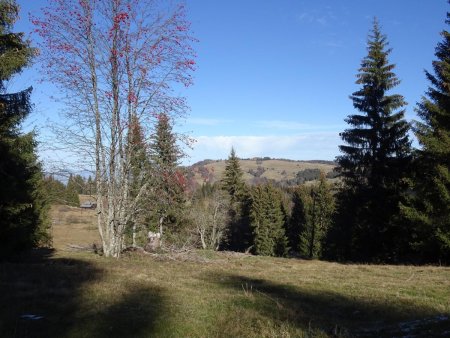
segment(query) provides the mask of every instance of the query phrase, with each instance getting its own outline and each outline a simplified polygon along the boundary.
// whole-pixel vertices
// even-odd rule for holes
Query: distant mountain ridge
[[[268,182],[274,182],[278,184],[290,186],[296,185],[313,181],[317,179],[322,171],[326,174],[328,179],[334,179],[337,174],[333,171],[337,164],[333,161],[319,160],[311,160],[307,161],[303,160],[277,159],[266,157],[256,157],[239,160],[241,168],[244,174],[243,177],[248,184],[256,184]],[[190,166],[190,178],[200,185],[207,182],[213,184],[221,179],[225,170],[226,160],[217,160],[205,159]]]

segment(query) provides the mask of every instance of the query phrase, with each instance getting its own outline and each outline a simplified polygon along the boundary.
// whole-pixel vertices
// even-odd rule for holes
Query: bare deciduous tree
[[[33,17],[32,21],[43,42],[41,58],[45,67],[47,79],[60,88],[67,108],[63,114],[65,125],[59,134],[61,142],[71,150],[79,150],[94,164],[97,195],[97,221],[105,256],[119,257],[124,244],[124,233],[127,225],[139,211],[140,201],[148,192],[150,173],[143,172],[137,194],[130,194],[130,176],[134,149],[129,132],[133,119],[138,120],[147,133],[152,130],[156,117],[161,113],[179,116],[186,112],[186,104],[184,98],[173,95],[173,88],[180,85],[189,86],[192,82],[191,74],[195,66],[192,44],[195,40],[191,37],[189,24],[185,18],[185,11],[182,5],[164,7],[160,1],[146,0],[50,0],[41,17]]]
[[[194,228],[199,238],[203,249],[209,249],[218,250],[226,236],[228,213],[228,207],[229,203],[227,200],[227,196],[222,190],[216,190],[212,192],[211,196],[203,198],[195,203],[195,207],[191,209],[191,217],[194,223]]]

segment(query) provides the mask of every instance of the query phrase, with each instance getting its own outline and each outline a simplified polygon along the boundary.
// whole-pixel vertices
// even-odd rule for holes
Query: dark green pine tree
[[[56,204],[65,204],[66,202],[66,187],[61,181],[54,179],[53,175],[44,178],[44,187],[45,195],[49,201],[49,203]]]
[[[270,228],[271,236],[275,244],[273,249],[275,256],[284,257],[288,254],[289,246],[288,239],[286,235],[286,227],[287,217],[285,209],[283,205],[283,199],[281,191],[270,184],[266,184],[266,198],[268,202],[266,212],[266,218],[270,224]]]
[[[229,156],[227,160],[224,174],[221,181],[223,189],[227,191],[230,197],[231,202],[234,203],[240,201],[242,197],[245,192],[245,184],[243,178],[243,173],[239,163],[239,159],[236,155],[234,148],[232,148]]]
[[[285,256],[288,251],[288,240],[285,234],[285,227],[286,216],[283,212],[282,199],[280,191],[270,185],[258,185],[252,189],[251,196],[250,219],[250,224],[253,232],[254,252],[259,255],[272,256]]]
[[[42,244],[49,244],[50,240],[48,233],[48,202],[45,197],[42,171],[36,155],[36,143],[34,133],[22,134],[20,130],[20,124],[31,111],[30,96],[31,88],[17,93],[6,93],[5,81],[9,80],[13,75],[20,73],[23,68],[29,65],[35,53],[34,49],[30,47],[29,42],[23,39],[23,33],[14,33],[10,31],[18,17],[19,7],[13,0],[0,0],[0,57],[2,61],[0,65],[0,243],[0,257]]]
[[[300,232],[299,251],[302,256],[312,259],[322,258],[323,246],[328,230],[331,226],[332,218],[334,210],[334,197],[332,194],[330,184],[326,182],[325,174],[321,172],[319,183],[313,186],[302,189],[301,197],[303,209],[299,218],[305,220],[301,227],[302,231]]]
[[[175,230],[182,216],[185,204],[185,179],[184,174],[179,167],[179,162],[182,156],[182,152],[178,146],[176,136],[173,132],[169,116],[163,113],[158,116],[158,120],[155,133],[152,137],[150,145],[150,149],[151,171],[154,176],[153,184],[155,189],[152,203],[154,203],[158,219],[159,229],[162,236],[162,225],[169,226],[169,230]]]
[[[266,196],[263,185],[259,185],[251,188],[251,196],[250,219],[250,225],[252,230],[254,247],[253,249],[254,253],[261,255],[274,255],[273,248],[274,244],[270,237],[269,226],[267,225],[268,221],[266,218],[266,209],[267,205]]]
[[[434,74],[426,72],[427,77],[431,84],[425,96],[419,104],[417,111],[423,122],[417,122],[415,133],[422,147],[417,153],[417,171],[413,187],[416,193],[413,203],[403,207],[404,214],[413,223],[415,230],[412,246],[422,259],[435,262],[439,260],[450,264],[450,33],[446,29],[441,33],[443,41],[438,44],[435,53],[437,60],[433,62]],[[450,13],[447,13],[446,24],[450,24]]]
[[[84,193],[91,196],[96,194],[96,188],[95,183],[91,176],[89,176],[86,182],[85,189],[86,189]]]
[[[305,185],[300,185],[295,188],[292,192],[292,209],[289,221],[287,232],[290,247],[293,251],[298,252],[299,247],[300,233],[304,230],[304,226],[306,223],[306,218],[308,214],[305,210],[306,206],[305,207],[304,196],[308,195]]]
[[[250,200],[248,194],[247,188],[243,179],[243,172],[240,166],[239,159],[236,155],[234,148],[232,148],[226,163],[225,171],[221,180],[221,188],[226,191],[229,196],[228,221],[229,219],[228,229],[227,248],[231,250],[240,251],[244,251],[252,246],[252,237],[251,230],[249,226],[249,212]]]
[[[128,138],[130,159],[130,172],[129,176],[130,184],[130,195],[134,200],[140,193],[142,197],[141,189],[145,186],[146,182],[151,181],[147,178],[150,176],[152,168],[150,164],[150,160],[148,154],[147,143],[145,142],[144,131],[137,117],[132,115]],[[152,222],[152,208],[148,208],[148,202],[143,197],[133,210],[135,210],[129,222],[127,231],[131,239],[131,243],[133,247],[137,246],[138,233],[146,229],[144,225]],[[158,182],[162,183],[161,181],[155,180],[150,182],[155,186],[158,187]],[[159,186],[158,191],[163,187]],[[154,178],[158,177],[156,174]]]
[[[142,127],[137,117],[133,116],[131,120],[131,125],[129,131],[130,163],[131,167],[130,169],[131,191],[132,196],[135,197],[144,183],[147,173],[150,168],[150,164],[147,147]],[[158,163],[165,161],[163,160],[159,160],[159,148],[161,143],[158,139],[159,144],[154,143],[154,154],[153,152],[154,160]],[[167,135],[162,135],[161,130],[159,136],[165,137]],[[176,167],[176,160],[175,165]]]
[[[85,179],[80,175],[78,174],[74,176],[73,175],[74,185],[76,190],[78,194],[87,194],[86,183]]]
[[[71,206],[78,207],[80,206],[80,201],[78,191],[78,185],[75,178],[76,177],[71,174],[70,173],[69,179],[67,183],[66,190],[66,196],[65,201],[66,199],[66,204]]]
[[[411,161],[410,141],[408,137],[409,124],[405,121],[403,108],[406,104],[402,95],[394,94],[388,95],[388,92],[400,83],[393,71],[395,66],[388,61],[389,50],[386,36],[381,33],[377,20],[375,18],[372,31],[368,41],[368,55],[362,60],[356,83],[362,87],[352,94],[353,105],[360,113],[349,115],[346,121],[351,127],[340,134],[346,144],[340,146],[341,155],[337,160],[344,186],[338,201],[340,211],[337,219],[341,242],[336,245],[342,258],[367,261],[385,261],[398,259],[406,232],[398,218],[399,214],[399,204],[404,195],[405,189],[404,178]]]
[[[296,231],[295,235],[296,237],[296,246],[295,248],[302,257],[309,258],[310,256],[310,251],[316,252],[318,250],[314,250],[315,234],[315,226],[314,222],[315,204],[316,201],[314,188],[311,186],[301,185],[294,191],[294,207],[291,215]]]

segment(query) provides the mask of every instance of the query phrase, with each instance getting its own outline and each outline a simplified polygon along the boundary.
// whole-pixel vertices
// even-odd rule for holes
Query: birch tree
[[[76,156],[88,159],[95,169],[95,178],[97,206],[97,222],[105,256],[119,257],[124,244],[125,228],[139,211],[139,202],[148,192],[147,177],[142,177],[137,194],[130,194],[130,179],[134,147],[130,141],[130,127],[135,118],[147,134],[151,131],[157,116],[163,112],[175,118],[184,114],[187,109],[185,99],[174,94],[174,88],[192,85],[192,72],[195,67],[195,55],[192,45],[195,40],[192,36],[183,5],[166,5],[165,1],[141,0],[49,0],[49,5],[42,10],[42,15],[31,18],[36,32],[42,38],[41,57],[47,79],[59,88],[66,108],[62,114],[63,119],[68,122],[57,136],[67,149],[78,150]]]
[[[218,250],[225,240],[227,230],[229,198],[226,193],[218,189],[214,189],[208,196],[201,198],[195,203],[191,209],[191,216],[194,223],[194,230],[198,236],[203,249],[207,249]]]

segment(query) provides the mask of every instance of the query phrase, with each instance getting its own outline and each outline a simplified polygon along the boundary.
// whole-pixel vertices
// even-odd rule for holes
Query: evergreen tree
[[[141,193],[141,189],[145,184],[147,177],[152,171],[148,154],[147,144],[145,141],[144,132],[140,123],[136,116],[131,119],[132,123],[129,130],[129,147],[131,147],[130,174],[130,196],[134,199]],[[141,199],[139,203],[135,206],[133,215],[130,219],[127,233],[131,230],[131,242],[133,247],[137,246],[137,236],[139,232],[145,228],[144,224],[149,224],[152,219],[152,208],[148,208],[148,201]],[[154,180],[152,185],[156,186],[156,180]],[[156,152],[154,157],[158,156]]]
[[[91,176],[89,176],[86,183],[85,194],[89,195],[93,195],[96,194],[96,188],[95,183]]]
[[[239,202],[245,192],[245,184],[243,180],[243,173],[239,163],[239,159],[236,155],[234,148],[232,148],[229,156],[226,162],[226,165],[224,175],[221,181],[223,189],[227,191],[230,197],[232,203]]]
[[[252,189],[251,196],[250,219],[250,224],[253,232],[254,252],[259,255],[274,256],[285,256],[288,251],[288,241],[285,232],[285,227],[286,216],[283,212],[282,199],[280,191],[270,185],[258,185]]]
[[[323,244],[330,227],[334,210],[334,198],[331,192],[331,187],[326,181],[324,173],[321,173],[320,179],[318,184],[309,188],[302,189],[301,197],[303,208],[302,213],[304,214],[300,216],[304,221],[300,235],[299,251],[302,255],[311,259],[316,258],[322,258]]]
[[[150,169],[150,165],[148,155],[147,146],[145,142],[144,133],[141,125],[136,117],[133,117],[129,133],[129,145],[131,148],[131,170],[130,168],[131,176],[131,190],[132,196],[136,196],[139,192],[140,188],[143,184],[144,177]],[[160,151],[159,150],[159,144],[155,144],[154,153],[154,160],[159,162]]]
[[[18,16],[19,8],[15,2],[10,0],[0,0],[0,56],[2,61],[0,65],[0,222],[0,257],[42,244],[49,243],[50,239],[47,231],[49,223],[48,218],[48,203],[44,195],[43,174],[36,155],[36,143],[34,133],[20,134],[20,124],[31,111],[30,96],[31,88],[17,93],[6,93],[5,82],[30,64],[35,51],[23,37],[23,33],[12,33],[11,29]]]
[[[74,175],[73,178],[74,187],[76,190],[78,194],[86,194],[87,192],[85,179],[80,175],[78,174],[76,175]]]
[[[183,173],[179,167],[179,163],[182,153],[177,144],[176,136],[173,132],[170,120],[167,114],[163,113],[159,115],[155,133],[152,138],[150,146],[150,156],[152,168],[155,178],[154,183],[155,187],[154,192],[155,209],[158,217],[158,221],[161,234],[163,225],[172,225],[172,228],[178,224],[179,225],[185,204],[185,196],[184,192],[185,184],[185,178]]]
[[[229,249],[239,251],[244,251],[252,246],[252,237],[251,230],[249,226],[250,200],[248,193],[247,188],[243,179],[243,173],[239,163],[239,159],[236,155],[234,148],[232,148],[226,163],[225,171],[221,180],[221,185],[223,190],[226,191],[229,197],[228,234],[227,244]]]
[[[416,135],[422,147],[417,153],[417,162],[414,188],[413,203],[403,206],[403,211],[407,219],[411,220],[415,230],[411,245],[422,259],[435,261],[440,260],[449,263],[450,259],[450,33],[445,29],[441,34],[443,39],[437,46],[435,55],[437,60],[433,62],[434,75],[427,71],[426,75],[431,84],[425,96],[418,105],[417,111],[422,120],[416,124]],[[450,24],[450,13],[447,13],[446,24]]]
[[[80,202],[78,190],[78,185],[75,178],[76,177],[71,174],[70,173],[69,179],[67,183],[66,190],[66,196],[65,201],[66,199],[66,204],[71,206],[78,207],[80,206]]]
[[[65,204],[66,202],[66,187],[61,181],[54,179],[53,175],[49,176],[44,178],[44,185],[45,197],[46,195],[49,202],[50,203],[61,204]]]
[[[260,185],[251,188],[251,190],[250,224],[253,232],[254,240],[254,252],[259,255],[274,256],[274,248],[275,244],[271,235],[270,230],[269,221],[266,217],[267,204],[268,202],[264,186]]]
[[[344,186],[339,196],[339,214],[337,218],[341,242],[335,245],[345,259],[369,261],[398,259],[401,242],[406,231],[398,221],[399,204],[403,197],[406,187],[403,180],[410,162],[410,142],[408,138],[409,125],[404,119],[404,112],[403,108],[406,104],[403,97],[397,94],[388,95],[388,92],[400,83],[393,71],[394,65],[388,63],[388,56],[391,51],[388,47],[386,36],[381,33],[378,22],[374,20],[373,29],[368,41],[368,54],[362,61],[356,83],[362,87],[352,95],[353,105],[361,113],[349,115],[346,121],[352,127],[340,134],[346,144],[340,146],[341,155],[337,159]]]
[[[303,230],[306,223],[306,218],[308,214],[305,210],[306,207],[304,202],[305,198],[309,194],[305,191],[306,187],[304,185],[300,185],[295,188],[292,193],[292,209],[287,232],[289,243],[291,249],[296,252],[299,250],[299,246],[300,234]]]

